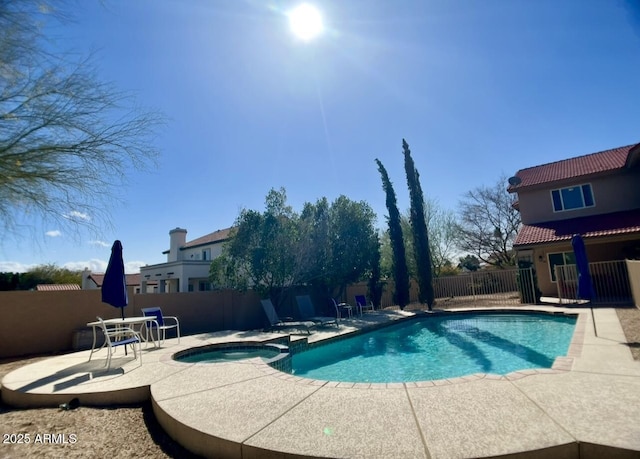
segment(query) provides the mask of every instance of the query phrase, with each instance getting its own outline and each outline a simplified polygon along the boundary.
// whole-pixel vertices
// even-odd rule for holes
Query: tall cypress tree
[[[407,265],[404,241],[401,225],[400,214],[397,207],[397,201],[395,192],[389,178],[386,170],[380,161],[376,158],[376,162],[382,178],[383,188],[386,194],[386,204],[389,214],[388,218],[389,232],[393,254],[393,271],[395,283],[395,300],[402,310],[409,302],[409,275]]]
[[[426,303],[430,311],[434,302],[434,293],[432,281],[432,266],[427,227],[424,209],[424,198],[419,179],[419,174],[415,167],[408,144],[403,138],[403,144],[404,162],[408,187],[410,195],[410,218],[414,239],[414,250],[417,269],[417,274],[419,289],[419,298],[421,303]]]

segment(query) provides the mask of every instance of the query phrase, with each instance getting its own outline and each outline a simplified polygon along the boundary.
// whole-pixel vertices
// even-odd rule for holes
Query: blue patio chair
[[[373,311],[375,311],[375,307],[371,301],[367,302],[365,295],[355,295],[355,300],[356,306],[359,310],[361,316],[365,309]]]
[[[149,308],[142,308],[141,310],[144,316],[154,318],[146,323],[147,339],[148,342],[149,337],[150,332],[153,340],[153,329],[156,328],[158,333],[158,341],[160,345],[165,341],[166,335],[166,330],[176,329],[178,343],[180,343],[180,326],[177,317],[173,316],[164,316],[160,307],[151,307]],[[173,322],[169,325],[167,321]]]

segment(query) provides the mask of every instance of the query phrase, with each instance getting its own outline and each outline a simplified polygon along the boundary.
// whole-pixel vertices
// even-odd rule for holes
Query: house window
[[[576,264],[574,252],[570,252],[552,253],[547,254],[549,267],[552,282],[557,282],[555,268],[557,266]]]
[[[210,291],[212,290],[211,285],[211,283],[206,281],[199,281],[199,291]]]
[[[551,192],[554,211],[556,212],[579,209],[588,207],[592,207],[595,205],[592,191],[590,184],[586,184],[580,185],[553,190]]]
[[[211,258],[211,250],[209,249],[205,249],[203,250],[202,251],[202,260],[210,260]]]

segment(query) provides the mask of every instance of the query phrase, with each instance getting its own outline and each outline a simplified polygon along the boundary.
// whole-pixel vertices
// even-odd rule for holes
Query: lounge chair
[[[110,326],[106,325],[101,317],[97,317],[104,335],[105,341],[104,347],[107,347],[107,360],[106,364],[107,370],[110,369],[111,359],[113,353],[116,347],[130,345],[134,352],[134,359],[138,359],[138,353],[140,356],[140,366],[142,363],[141,342],[141,338],[139,334],[131,328],[118,325]],[[138,348],[136,351],[136,343]]]
[[[280,319],[270,299],[262,299],[261,303],[270,324],[270,330],[273,330],[289,328],[297,329],[306,331],[307,334],[310,334],[310,328],[316,325],[312,322],[308,321],[295,321],[291,318],[284,318],[284,320]]]
[[[371,301],[367,302],[365,295],[355,295],[355,300],[356,306],[359,310],[361,316],[365,309],[373,311],[375,311],[375,307]]]
[[[178,319],[174,316],[164,316],[160,307],[152,307],[150,308],[142,308],[141,311],[143,315],[154,319],[147,322],[146,321],[147,341],[149,340],[149,333],[151,333],[151,337],[153,340],[153,329],[156,328],[158,333],[158,344],[162,344],[165,340],[166,336],[166,330],[174,329],[175,327],[179,344],[180,340],[180,328]],[[167,321],[171,321],[172,323],[168,325]]]
[[[313,322],[317,325],[322,325],[335,324],[338,328],[339,326],[338,320],[339,316],[339,312],[336,307],[336,317],[322,316],[316,316],[315,312],[310,296],[306,295],[301,296],[296,296],[296,301],[301,316],[303,320],[308,320]]]

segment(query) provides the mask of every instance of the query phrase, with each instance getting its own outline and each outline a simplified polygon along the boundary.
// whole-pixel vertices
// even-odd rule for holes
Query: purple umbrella
[[[105,275],[102,287],[102,301],[120,309],[124,320],[124,308],[128,303],[128,298],[126,286],[126,281],[122,251],[122,245],[120,241],[116,240],[113,245],[111,250],[111,254]]]
[[[590,274],[588,261],[584,242],[580,234],[575,234],[572,238],[572,245],[575,256],[577,270],[578,272],[578,284],[577,295],[579,299],[593,300],[594,294],[592,282]]]

